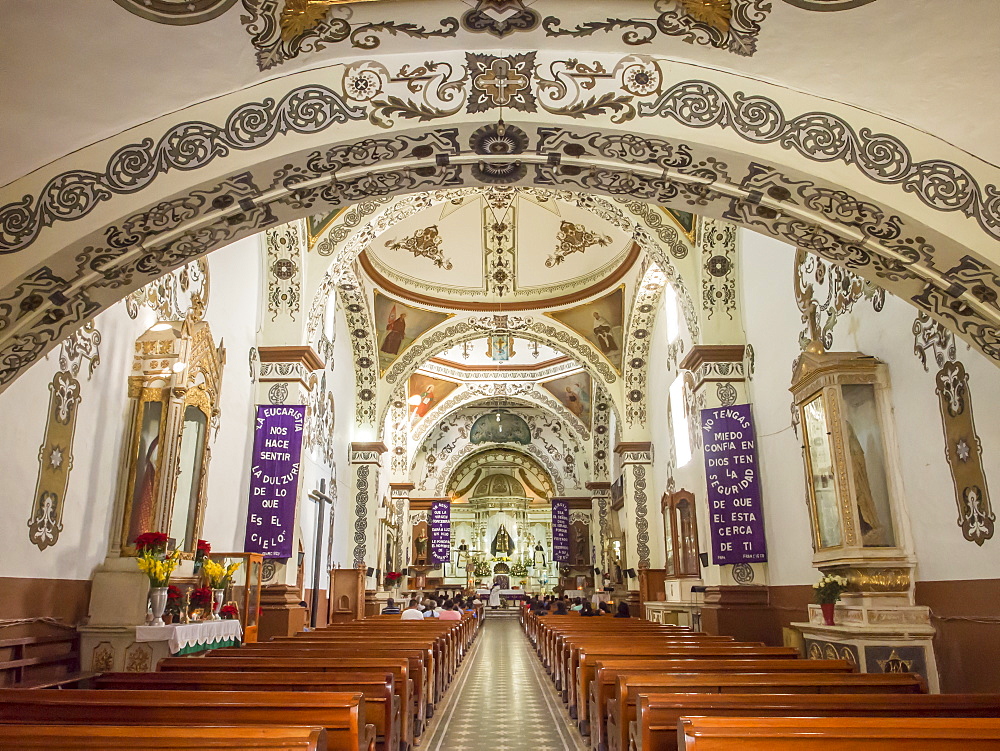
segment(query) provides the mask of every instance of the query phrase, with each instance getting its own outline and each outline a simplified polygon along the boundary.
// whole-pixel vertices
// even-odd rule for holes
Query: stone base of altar
[[[223,647],[238,646],[242,643],[242,631],[239,621],[211,621],[163,626],[79,626],[78,630],[81,640],[81,670],[89,672],[153,672],[160,660],[171,656],[197,653]]]
[[[846,659],[856,663],[860,672],[871,673],[909,672],[921,675],[927,682],[929,691],[936,694],[941,690],[933,645],[935,630],[930,621],[930,612],[928,608],[916,606],[883,606],[867,602],[854,605],[838,603],[835,610],[835,626],[826,625],[819,605],[809,605],[809,622],[791,623],[803,636],[806,657],[813,659]]]

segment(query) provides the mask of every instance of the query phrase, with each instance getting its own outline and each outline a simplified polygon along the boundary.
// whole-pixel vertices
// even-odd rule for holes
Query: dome
[[[472,500],[487,498],[511,498],[522,499],[526,497],[523,487],[519,481],[509,475],[495,474],[486,477],[478,483],[471,497]]]

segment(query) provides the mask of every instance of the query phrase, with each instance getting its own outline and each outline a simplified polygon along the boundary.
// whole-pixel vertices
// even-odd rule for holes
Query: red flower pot
[[[825,625],[831,626],[835,625],[834,617],[835,611],[835,603],[822,603],[821,608],[825,623]]]

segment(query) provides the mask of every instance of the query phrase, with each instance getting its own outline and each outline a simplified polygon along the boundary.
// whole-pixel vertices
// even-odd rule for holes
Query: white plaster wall
[[[840,318],[834,330],[834,350],[855,350],[878,357],[888,365],[898,450],[903,479],[903,495],[918,560],[917,579],[925,581],[1000,577],[1000,539],[989,540],[981,547],[965,540],[957,523],[958,513],[949,469],[945,459],[943,432],[933,378],[936,366],[926,373],[914,354],[911,327],[917,312],[912,305],[889,295],[882,312],[876,313],[868,301],[858,302],[851,313]],[[798,332],[803,329],[793,295],[793,248],[779,241],[741,229],[743,280],[747,335],[756,352],[756,370],[751,386],[760,453],[771,584],[808,584],[817,577],[810,564],[812,556],[800,441],[791,428],[791,395],[788,391],[792,363],[799,351]],[[969,372],[976,426],[982,445],[988,483],[995,494],[1000,482],[996,459],[1000,448],[1000,369],[960,342],[957,355]]]
[[[56,545],[40,552],[29,540],[27,524],[37,480],[38,454],[44,435],[49,396],[48,386],[58,366],[58,350],[54,350],[0,396],[0,424],[7,428],[0,438],[0,472],[4,485],[0,531],[0,576],[77,579],[89,579],[95,566],[104,560],[111,535],[119,532],[111,528],[127,405],[127,380],[132,364],[135,339],[156,321],[154,313],[143,306],[136,320],[130,319],[122,302],[99,315],[94,322],[102,337],[99,364],[92,379],[87,380],[87,365],[80,371],[81,394],[73,452],[73,467],[69,479],[63,516],[63,530]],[[229,354],[223,377],[220,432],[211,444],[212,453],[203,536],[218,550],[242,550],[247,495],[246,460],[250,446],[250,385],[247,358],[256,316],[257,265],[244,262],[251,238],[220,250],[209,257],[212,290],[206,316],[217,344],[223,338]]]

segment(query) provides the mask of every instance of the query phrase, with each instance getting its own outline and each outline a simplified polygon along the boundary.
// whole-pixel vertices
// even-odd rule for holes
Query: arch
[[[506,452],[524,455],[537,463],[547,474],[553,488],[560,495],[565,493],[565,487],[560,475],[556,470],[547,456],[539,451],[537,447],[531,445],[525,446],[493,443],[476,445],[468,444],[460,450],[453,453],[442,467],[435,488],[436,495],[441,496],[445,495],[450,478],[454,472],[462,463],[476,455],[500,449]]]
[[[586,108],[581,88],[554,81],[562,98],[535,112],[518,112],[513,152],[499,157],[476,153],[475,146],[493,126],[492,111],[435,110],[432,126],[386,132],[373,122],[378,105],[345,97],[340,66],[287,75],[151,121],[47,165],[0,190],[0,320],[0,389],[89,318],[135,289],[179,265],[268,226],[379,195],[488,183],[499,179],[582,192],[620,195],[725,219],[804,248],[864,276],[934,317],[995,361],[1000,360],[1000,198],[998,170],[908,126],[809,94],[675,61],[593,55],[612,75],[596,81],[623,105]],[[422,97],[436,94],[439,85],[465,100],[486,95],[470,80],[423,82]],[[645,66],[647,84],[640,88],[626,74],[636,63]],[[461,52],[441,52],[436,59],[462,70]],[[557,52],[531,51],[543,63]],[[550,85],[538,73],[534,86]]]
[[[412,445],[421,446],[430,433],[434,426],[458,410],[479,405],[492,400],[499,399],[548,411],[569,426],[578,442],[583,445],[587,442],[590,432],[585,425],[562,404],[533,385],[530,389],[521,391],[516,383],[503,382],[495,384],[482,384],[482,389],[471,387],[467,384],[454,392],[428,412],[412,429]]]

